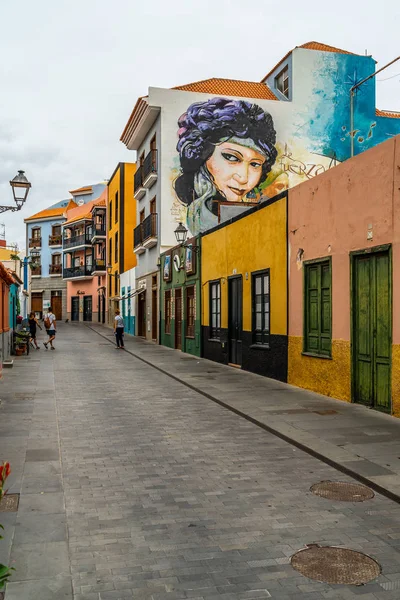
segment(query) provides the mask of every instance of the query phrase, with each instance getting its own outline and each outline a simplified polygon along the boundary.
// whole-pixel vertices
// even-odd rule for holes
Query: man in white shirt
[[[47,351],[48,348],[48,344],[50,344],[52,350],[56,350],[52,343],[55,338],[56,332],[56,318],[52,311],[51,307],[49,307],[47,315],[44,320],[44,324],[47,331],[49,337],[48,341],[43,343]]]
[[[123,332],[124,334],[124,323],[123,319],[120,315],[120,313],[119,309],[116,309],[115,313],[114,326],[114,332],[116,336],[116,339],[117,349],[124,349]]]

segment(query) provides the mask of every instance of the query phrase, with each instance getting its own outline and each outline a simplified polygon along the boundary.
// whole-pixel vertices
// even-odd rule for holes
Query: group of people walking
[[[47,351],[49,346],[52,350],[56,350],[53,344],[56,334],[56,318],[50,307],[47,313],[43,320],[44,327],[46,330],[48,336],[48,340],[42,343]],[[124,322],[119,310],[115,310],[114,331],[116,338],[116,349],[124,349],[124,341],[123,337],[124,331]],[[30,332],[30,342],[35,345],[36,350],[41,349],[37,342],[37,326],[41,331],[42,328],[34,312],[30,312],[28,321]]]
[[[45,349],[48,350],[48,345],[50,344],[51,349],[55,351],[55,347],[53,344],[56,334],[56,318],[50,307],[47,313],[43,320],[44,326],[46,330],[48,337],[47,342],[43,342]],[[40,347],[37,342],[37,326],[41,331],[42,328],[37,319],[34,312],[30,312],[28,321],[30,333],[30,342],[34,344],[37,351]]]

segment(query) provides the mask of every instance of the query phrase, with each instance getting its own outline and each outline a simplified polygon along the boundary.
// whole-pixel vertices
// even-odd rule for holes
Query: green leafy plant
[[[0,503],[4,496],[7,492],[4,487],[7,478],[11,472],[10,463],[6,461],[0,466]],[[15,569],[11,567],[6,566],[0,563],[0,590],[4,588],[8,580],[12,573]],[[0,529],[4,530],[4,528],[0,523]],[[4,537],[0,535],[0,540]]]

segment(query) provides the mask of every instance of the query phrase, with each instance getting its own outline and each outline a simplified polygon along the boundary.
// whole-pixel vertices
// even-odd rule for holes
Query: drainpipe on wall
[[[364,83],[375,76],[382,71],[393,64],[400,59],[400,55],[380,69],[376,71],[359,82],[350,88],[350,128],[351,150],[351,157],[355,156],[354,155],[354,102],[355,90]]]

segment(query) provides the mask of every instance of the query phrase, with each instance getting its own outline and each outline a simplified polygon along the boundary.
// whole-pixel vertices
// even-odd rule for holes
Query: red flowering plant
[[[5,461],[0,467],[0,503],[4,496],[7,492],[4,487],[7,479],[11,472],[11,468],[9,462]],[[0,563],[0,590],[3,589],[8,580],[11,575],[11,571],[15,569],[6,566]],[[4,530],[4,528],[0,523],[0,528]],[[0,540],[2,537],[0,534]]]

